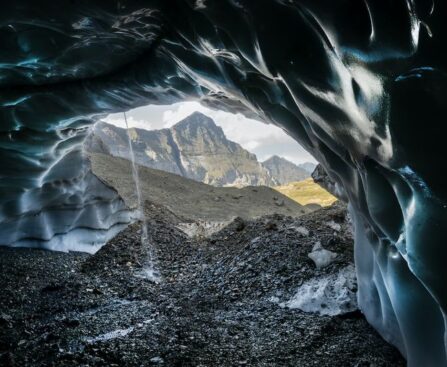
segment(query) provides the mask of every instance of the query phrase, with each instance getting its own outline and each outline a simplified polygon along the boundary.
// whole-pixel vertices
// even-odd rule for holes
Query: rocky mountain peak
[[[304,180],[310,176],[308,171],[298,166],[284,158],[274,155],[262,163],[264,167],[268,170],[270,175],[274,178],[277,184],[282,185],[286,184],[291,182]]]
[[[223,130],[209,117],[199,112],[195,112],[168,129],[148,130],[134,128],[130,130],[136,161],[139,165],[162,170],[173,173],[192,179],[217,186],[237,186],[260,185],[273,186],[304,179],[309,177],[309,173],[281,157],[274,156],[263,163],[259,162],[255,154],[251,153],[238,144],[227,139]],[[95,127],[87,140],[86,147],[87,151],[103,153],[122,158],[130,159],[127,134],[126,130],[100,121]]]
[[[289,161],[276,155],[274,155],[272,156],[263,162],[266,163],[278,163],[289,162]]]
[[[173,128],[178,129],[184,128],[199,127],[203,126],[204,127],[212,129],[220,129],[215,123],[213,119],[212,119],[206,115],[200,112],[196,111],[173,126]]]

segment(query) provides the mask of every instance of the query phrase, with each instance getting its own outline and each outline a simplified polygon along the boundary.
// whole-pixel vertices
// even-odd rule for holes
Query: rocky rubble
[[[354,306],[333,316],[284,306],[296,296],[298,289],[307,282],[337,274],[343,269],[353,266],[352,240],[343,205],[338,205],[296,218],[279,215],[273,215],[250,221],[238,218],[222,230],[207,237],[189,237],[176,226],[182,220],[163,208],[147,203],[150,234],[162,280],[158,285],[138,276],[146,261],[148,249],[140,244],[140,224],[134,224],[122,232],[93,256],[79,253],[60,253],[29,249],[0,248],[0,263],[4,276],[0,293],[0,365],[5,366],[329,366],[404,366],[405,362],[397,351],[382,340]],[[309,255],[317,245],[337,255],[324,266],[317,267]]]

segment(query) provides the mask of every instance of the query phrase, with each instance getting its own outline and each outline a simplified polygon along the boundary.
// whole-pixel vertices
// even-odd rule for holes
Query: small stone
[[[280,206],[280,207],[285,205],[285,203],[283,199],[279,199],[281,200],[276,200],[275,203],[275,205]]]
[[[265,225],[265,229],[268,230],[277,230],[278,228],[276,223],[272,221],[268,221]]]
[[[244,229],[246,225],[243,219],[239,217],[237,217],[234,221],[236,225],[235,228],[235,230],[239,232],[243,230]]]
[[[161,357],[157,356],[150,359],[151,364],[152,363],[157,364],[163,364],[164,362],[164,361]]]
[[[3,325],[8,324],[11,320],[12,322],[12,317],[4,313],[3,313],[1,314],[0,315],[0,325]]]

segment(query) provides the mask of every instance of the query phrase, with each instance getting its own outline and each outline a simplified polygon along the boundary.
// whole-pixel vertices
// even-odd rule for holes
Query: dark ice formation
[[[2,244],[14,246],[27,245],[64,249],[97,245],[119,227],[131,221],[131,216],[115,193],[92,176],[80,148],[88,127],[103,115],[147,104],[164,104],[193,99],[211,107],[236,112],[282,127],[319,160],[335,183],[343,190],[355,222],[357,271],[359,283],[359,304],[370,323],[405,355],[410,366],[446,366],[447,282],[446,274],[447,252],[447,196],[445,152],[447,92],[447,9],[445,0],[344,1],[294,0],[17,0],[4,3],[0,15],[1,156],[0,229]]]
[[[322,165],[318,164],[312,173],[311,176],[314,182],[339,199],[344,201],[348,201],[346,194],[341,186],[337,183],[332,180],[327,173]]]

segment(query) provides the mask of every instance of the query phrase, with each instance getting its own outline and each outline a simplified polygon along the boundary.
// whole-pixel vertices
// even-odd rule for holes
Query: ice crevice
[[[382,336],[401,350],[411,367],[447,365],[446,340],[447,284],[445,277],[447,226],[447,189],[445,183],[445,111],[447,91],[447,55],[444,51],[447,40],[447,5],[444,1],[400,0],[387,2],[334,1],[324,3],[308,0],[292,1],[176,0],[64,1],[60,2],[19,0],[3,5],[0,17],[0,38],[4,51],[0,51],[0,158],[0,237],[3,245],[44,247],[59,250],[96,250],[118,226],[132,222],[132,214],[115,193],[93,175],[81,147],[90,127],[102,116],[148,104],[167,104],[195,99],[208,107],[235,112],[277,125],[302,144],[322,164],[339,196],[348,201],[355,228],[355,252],[359,307]]]

